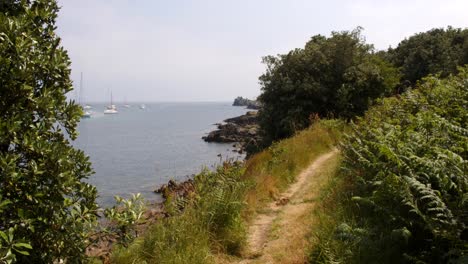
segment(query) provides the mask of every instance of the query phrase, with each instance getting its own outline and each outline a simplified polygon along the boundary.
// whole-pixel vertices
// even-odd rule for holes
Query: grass
[[[315,220],[314,229],[309,235],[310,240],[308,262],[311,263],[351,263],[354,254],[349,250],[354,247],[352,240],[346,239],[340,239],[338,236],[341,230],[351,230],[356,216],[354,212],[355,207],[350,204],[352,194],[355,187],[350,179],[344,176],[340,168],[341,164],[341,158],[336,160],[330,166],[328,181],[320,190],[320,195],[317,204],[312,216]]]
[[[187,263],[208,263],[212,262],[210,253],[209,234],[203,226],[193,221],[191,212],[179,216],[167,218],[151,227],[143,237],[137,239],[130,247],[126,248],[121,247],[114,249],[112,257],[112,262],[117,264],[140,263],[168,263],[180,264]]]
[[[242,164],[238,163],[226,163],[213,172],[206,170],[195,176],[196,193],[189,199],[168,199],[166,206],[171,216],[156,223],[147,232],[128,247],[118,247],[113,250],[112,263],[211,263],[213,260],[211,252],[216,251],[226,252],[230,254],[238,254],[245,239],[245,231],[241,217],[241,211],[244,206],[242,200],[248,187],[247,183],[243,182],[240,178],[244,171]]]
[[[300,132],[294,137],[278,142],[262,152],[255,155],[243,164],[235,163],[222,165],[214,172],[204,171],[195,177],[196,194],[188,200],[169,200],[168,207],[174,215],[157,223],[127,248],[115,248],[112,255],[112,263],[212,263],[218,253],[230,255],[239,255],[242,251],[246,241],[246,224],[253,215],[294,181],[299,172],[303,169],[314,159],[334,147],[340,139],[341,131],[345,125],[341,121],[331,120],[322,120],[317,122],[309,128]]]
[[[303,184],[303,188],[297,196],[293,196],[291,202],[288,204],[275,221],[272,226],[271,234],[270,238],[279,238],[277,239],[271,239],[264,251],[264,255],[270,256],[274,263],[306,263],[308,259],[308,255],[311,242],[309,238],[310,234],[316,230],[317,217],[313,213],[320,204],[321,200],[320,196],[322,188],[327,187],[329,182],[335,175],[340,163],[340,159],[339,155],[334,155],[319,166],[314,171],[313,177]],[[269,259],[266,258],[254,263],[264,263]]]
[[[247,219],[264,206],[269,201],[275,198],[294,181],[299,172],[309,165],[312,160],[336,146],[340,140],[342,135],[342,131],[346,130],[346,124],[339,120],[320,120],[307,129],[299,132],[293,137],[277,142],[264,151],[253,156],[246,163],[246,171],[242,178],[253,182],[254,188],[249,189],[246,196],[247,207],[243,214]]]

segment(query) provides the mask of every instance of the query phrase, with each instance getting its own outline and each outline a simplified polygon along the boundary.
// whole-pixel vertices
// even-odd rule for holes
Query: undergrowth
[[[384,99],[353,126],[353,133],[346,137],[342,146],[343,161],[341,170],[332,186],[325,193],[324,207],[320,214],[323,221],[314,235],[317,241],[311,255],[311,263],[468,263],[468,129],[468,69],[460,69],[460,75],[443,80],[433,77],[428,78],[414,90],[410,91],[399,97]]]
[[[245,232],[241,217],[241,211],[244,206],[243,197],[249,184],[239,180],[244,171],[241,163],[234,163],[225,163],[213,172],[206,170],[194,177],[196,190],[192,198],[169,199],[166,206],[172,215],[160,221],[150,228],[143,236],[139,238],[127,248],[121,247],[114,249],[111,262],[118,263],[208,263],[212,261],[211,250],[223,251],[233,254],[237,254],[245,240]]]

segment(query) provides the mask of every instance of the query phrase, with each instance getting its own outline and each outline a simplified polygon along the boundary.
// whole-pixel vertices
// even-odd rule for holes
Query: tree
[[[410,84],[414,84],[422,78],[430,74],[439,74],[443,77],[447,77],[448,75],[457,73],[457,67],[468,64],[468,29],[457,29],[449,27],[446,29],[433,29],[426,32],[416,34],[407,39],[401,41],[395,49],[388,49],[389,57],[393,64],[401,69],[402,75],[402,82],[406,81]]]
[[[82,114],[81,106],[67,100],[66,94],[72,90],[72,83],[70,79],[70,60],[65,50],[60,44],[60,39],[54,32],[56,19],[59,8],[55,0],[31,0],[29,1],[12,1],[8,4],[0,5],[0,170],[0,231],[5,232],[10,229],[15,240],[32,246],[32,250],[23,253],[31,256],[25,256],[17,252],[17,260],[22,263],[51,263],[60,259],[66,259],[68,263],[80,262],[85,250],[86,236],[85,228],[88,222],[96,220],[96,188],[83,181],[93,173],[89,159],[82,151],[73,148],[70,141],[77,137],[76,127]]]
[[[305,128],[309,125],[309,118],[312,113],[323,117],[330,116],[349,118],[363,114],[374,99],[389,94],[399,81],[398,70],[380,57],[374,54],[372,46],[365,43],[361,35],[361,27],[352,31],[333,32],[330,38],[319,35],[313,36],[303,49],[295,49],[284,55],[263,57],[263,61],[266,65],[266,72],[259,78],[263,93],[258,97],[264,108],[260,112],[261,127],[267,144],[274,140],[290,136],[297,130]]]

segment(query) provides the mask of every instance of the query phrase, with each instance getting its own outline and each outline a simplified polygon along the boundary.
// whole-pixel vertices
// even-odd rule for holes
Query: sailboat
[[[91,118],[92,116],[91,112],[89,111],[85,111],[82,116],[82,118]]]
[[[91,118],[91,112],[89,111],[88,110],[92,108],[92,107],[86,104],[83,108],[83,110],[85,110],[82,116],[82,118]],[[82,97],[83,91],[83,74],[81,71],[80,80],[80,95],[79,102],[83,96]],[[80,101],[79,103],[81,103]]]
[[[112,91],[111,92],[111,98],[110,105],[106,107],[108,109],[104,110],[104,114],[117,114],[118,112],[115,105],[113,104]]]
[[[123,107],[128,108],[132,107],[127,103],[127,99],[125,98]]]

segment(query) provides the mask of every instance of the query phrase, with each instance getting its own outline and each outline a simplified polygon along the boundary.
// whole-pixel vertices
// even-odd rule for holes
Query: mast
[[[80,80],[79,91],[78,104],[82,105],[81,104],[81,103],[83,95],[83,72],[80,72]]]

